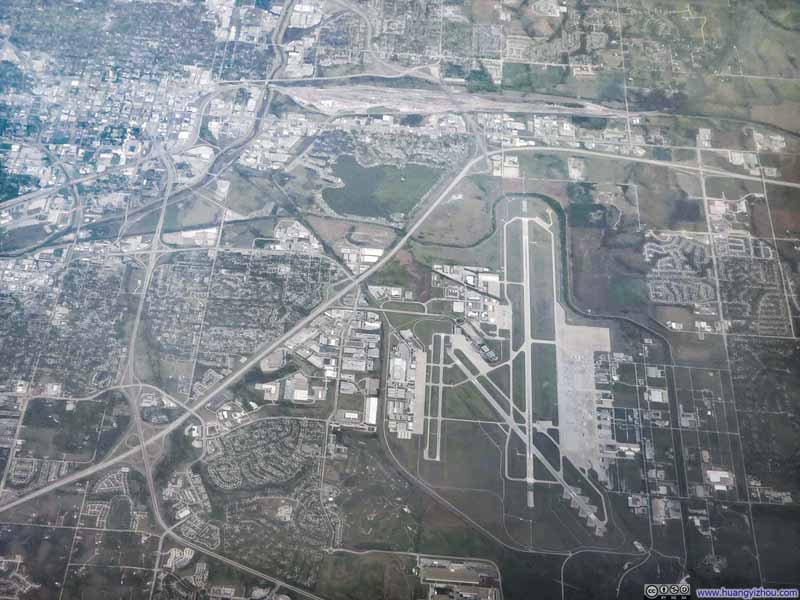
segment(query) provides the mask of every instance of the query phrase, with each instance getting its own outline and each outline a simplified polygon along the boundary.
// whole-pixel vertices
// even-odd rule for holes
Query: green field
[[[324,558],[320,571],[319,579],[313,591],[333,600],[350,600],[358,598],[401,598],[416,597],[416,579],[410,576],[412,561],[405,557],[378,554],[368,556],[338,555],[329,555]]]
[[[526,407],[526,391],[525,368],[526,353],[523,351],[516,355],[512,364],[513,383],[512,392],[512,399],[516,407],[520,410],[524,412]]]
[[[557,445],[546,435],[536,430],[533,435],[533,441],[534,445],[543,455],[553,468],[560,469],[561,465],[560,451]]]
[[[511,305],[513,314],[512,329],[512,350],[515,351],[519,350],[525,339],[525,321],[523,313],[524,311],[524,292],[522,287],[518,285],[506,285],[506,294]]]
[[[125,233],[131,235],[140,235],[154,232],[157,226],[159,218],[159,212],[156,210],[152,210],[135,219],[128,220],[129,225],[125,229]]]
[[[437,333],[452,334],[452,326],[450,321],[438,319],[424,319],[417,322],[412,329],[417,338],[419,338],[422,343],[426,348],[433,343],[433,335]]]
[[[533,325],[532,331],[534,338],[551,340],[555,339],[555,330],[554,307],[552,238],[539,226],[530,222],[530,239],[534,241],[530,246],[530,266],[531,278],[529,282],[531,299],[531,321]]]
[[[533,411],[535,420],[548,420],[557,425],[558,422],[557,380],[556,357],[556,346],[551,344],[533,343],[531,347],[531,358],[533,373]]]
[[[489,378],[506,396],[511,397],[510,380],[510,368],[508,364],[504,364],[487,373]]]
[[[533,154],[527,153],[519,153],[519,160],[520,169],[525,176],[533,178],[562,179],[566,179],[568,175],[567,166],[563,158],[559,156],[540,153]]]
[[[250,220],[245,222],[231,223],[226,223],[222,231],[221,246],[240,248],[252,248],[256,241],[272,237],[274,232],[274,227],[277,221],[276,217],[265,217]]]
[[[401,330],[413,327],[414,323],[418,321],[420,317],[413,314],[399,313],[385,313],[386,317],[392,326]]]
[[[242,215],[247,215],[264,209],[270,205],[278,195],[278,191],[266,177],[260,176],[251,171],[240,167],[235,167],[226,172],[224,179],[230,183],[227,196],[226,206],[232,210]]]
[[[522,259],[523,254],[522,249],[522,221],[516,221],[509,224],[505,230],[506,236],[505,242],[506,248],[506,258],[505,271],[506,281],[519,283],[523,282],[524,278]]]
[[[590,98],[613,102],[622,102],[624,98],[623,74],[613,72],[605,72],[594,78],[576,78],[570,69],[559,66],[544,66],[527,64],[507,63],[503,65],[502,85],[503,89],[527,93],[533,92],[584,98]]]
[[[190,199],[171,206],[166,209],[163,227],[165,231],[175,231],[187,228],[203,226],[209,226],[218,224],[222,218],[222,209],[196,194]]]
[[[468,369],[473,376],[478,374],[479,370],[467,357],[461,350],[455,349],[453,352],[454,356],[460,361],[462,365]]]
[[[328,188],[323,191],[323,197],[330,207],[338,213],[369,217],[388,217],[395,213],[408,214],[425,194],[434,184],[439,175],[439,170],[420,165],[410,164],[402,169],[392,165],[385,165],[373,167],[362,167],[353,156],[346,155],[339,157],[334,167],[334,174],[344,182],[344,188]]]
[[[419,313],[423,316],[425,313],[425,306],[415,302],[391,301],[386,301],[381,307],[387,310],[390,310]]]
[[[484,376],[480,376],[477,380],[492,397],[496,403],[500,406],[503,412],[508,413],[512,410],[509,402],[495,385],[488,379]]]
[[[466,380],[467,376],[459,366],[455,365],[442,368],[442,383],[446,385],[451,385],[458,384]]]
[[[113,393],[98,400],[87,400],[78,402],[68,411],[66,401],[38,398],[30,400],[23,422],[22,437],[25,441],[24,452],[37,457],[57,458],[67,454],[75,460],[89,460],[108,451],[116,441],[128,422],[128,417],[113,416],[114,405],[124,403],[123,399]]]
[[[443,416],[448,418],[467,419],[473,419],[493,421],[499,420],[495,412],[474,384],[470,382],[466,382],[456,387],[450,388],[446,388],[444,392],[445,398]]]

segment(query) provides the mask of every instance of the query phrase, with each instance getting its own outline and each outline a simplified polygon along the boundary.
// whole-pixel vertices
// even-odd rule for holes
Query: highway
[[[264,345],[227,377],[209,391],[193,407],[196,412],[205,406],[226,389],[235,383],[248,371],[259,364],[263,358],[278,348],[330,308],[336,306],[340,300],[388,263],[394,256],[403,247],[441,203],[471,170],[484,159],[484,155],[479,155],[467,163],[436,198],[418,217],[398,242],[384,254],[382,258],[369,269],[349,282],[340,290],[313,310],[284,334],[275,340]],[[33,491],[0,507],[0,513],[60,487],[82,479],[120,462],[131,459],[141,448],[137,446],[116,456]],[[187,412],[149,438],[144,444],[149,444],[163,439],[182,426],[193,416]]]
[[[212,394],[196,406],[189,407],[171,426],[146,440],[143,428],[141,415],[138,406],[138,398],[141,392],[141,385],[137,392],[127,391],[140,444],[131,449],[134,454],[140,450],[143,463],[143,469],[156,521],[163,531],[159,541],[153,580],[150,591],[150,599],[154,595],[158,570],[161,558],[161,552],[165,538],[169,536],[186,546],[190,547],[224,563],[274,584],[276,587],[273,591],[284,588],[315,600],[324,600],[319,597],[276,578],[221,555],[176,533],[175,529],[180,523],[170,525],[164,520],[159,502],[159,495],[153,479],[149,453],[147,446],[153,441],[174,430],[190,418],[198,416],[197,409],[202,408],[213,396]],[[170,158],[159,146],[157,151],[165,164],[168,176],[159,213],[159,218],[148,255],[143,287],[145,291],[142,295],[131,332],[127,365],[121,379],[126,388],[131,388],[138,379],[135,373],[135,355],[138,332],[150,282],[161,252],[161,237],[168,201],[171,196],[175,176],[174,167]],[[285,10],[272,39],[283,37],[291,10],[291,1]],[[270,92],[264,96],[259,112],[259,117],[268,111],[273,97]],[[286,55],[280,52],[280,61],[273,65],[270,76],[274,75],[282,69],[286,62]],[[259,120],[257,120],[251,133],[246,139],[248,141],[257,135],[259,130]],[[233,145],[234,152],[245,147],[247,142],[238,142]],[[230,150],[230,146],[222,152],[218,159]],[[126,452],[117,458],[127,457],[131,452]],[[217,159],[213,165],[220,164]],[[223,386],[217,392],[221,392]]]
[[[116,464],[132,460],[140,453],[147,455],[143,447],[162,440],[181,427],[211,401],[236,382],[248,371],[259,364],[262,358],[274,351],[330,308],[334,307],[346,296],[391,261],[463,179],[471,173],[474,168],[487,158],[503,154],[527,152],[565,153],[601,157],[675,168],[699,173],[700,169],[693,166],[652,159],[615,155],[596,151],[558,147],[531,146],[519,148],[496,150],[479,154],[466,163],[429,205],[418,214],[403,236],[369,269],[345,284],[340,290],[318,306],[280,337],[261,346],[250,358],[216,386],[210,390],[187,412],[140,444],[85,469],[78,471],[0,506],[0,513],[16,507],[71,483],[87,478]],[[177,535],[166,525],[156,507],[157,520],[167,533],[184,544],[230,565],[274,583],[287,589],[295,589],[281,581],[224,557]],[[734,174],[704,167],[702,173],[761,182],[762,178],[746,175]],[[155,504],[157,496],[147,458],[145,458],[148,485]],[[776,180],[763,180],[767,183],[800,189],[800,183],[787,182]],[[298,588],[296,591],[312,598],[318,598]],[[474,522],[462,513],[470,522]]]
[[[314,309],[303,319],[297,323],[282,336],[258,349],[249,360],[242,364],[203,397],[193,407],[196,412],[237,381],[249,370],[258,365],[261,359],[281,346],[327,310],[335,305],[346,295],[391,261],[395,255],[414,235],[429,217],[473,168],[486,158],[504,154],[524,152],[555,152],[604,157],[695,171],[699,171],[698,167],[651,159],[612,155],[595,151],[558,147],[529,146],[511,149],[496,150],[477,156],[470,160],[435,199],[420,213],[401,238],[369,269],[349,282],[339,291]],[[85,470],[77,472],[18,498],[0,507],[0,513],[60,487],[87,477],[112,465],[129,459],[140,450],[137,446]],[[147,440],[146,444],[161,440],[180,427],[191,417],[192,413],[185,413]],[[761,178],[724,172],[704,167],[703,173],[761,182]],[[765,183],[796,188],[800,188],[800,183],[765,179]]]
[[[34,191],[4,203],[0,208],[9,209],[51,194],[58,190],[71,188],[75,196],[75,240],[82,225],[83,215],[77,185],[99,179],[115,171],[125,170],[160,157],[168,170],[163,198],[141,209],[147,210],[161,209],[150,249],[136,253],[147,257],[142,293],[130,334],[127,364],[119,384],[98,392],[94,397],[112,389],[124,389],[128,392],[139,442],[133,447],[1,505],[1,513],[117,465],[142,457],[145,476],[156,520],[162,531],[150,595],[153,596],[163,543],[167,536],[216,560],[257,577],[308,598],[324,599],[208,549],[179,535],[164,519],[158,501],[160,496],[153,480],[149,446],[164,442],[173,432],[178,432],[205,407],[273,352],[331,308],[338,307],[343,299],[391,261],[462,181],[493,156],[532,152],[594,157],[653,165],[699,175],[705,187],[703,176],[723,177],[791,188],[800,188],[800,183],[734,173],[714,168],[563,146],[533,146],[488,150],[483,137],[476,133],[479,151],[446,183],[446,178],[431,195],[432,201],[421,207],[404,233],[384,255],[366,271],[347,280],[341,288],[313,309],[281,336],[260,346],[247,360],[190,406],[180,403],[186,410],[174,421],[146,438],[138,408],[138,398],[143,388],[157,389],[138,381],[135,371],[136,342],[153,272],[162,253],[174,251],[162,249],[161,235],[167,208],[180,193],[201,189],[224,172],[259,133],[261,120],[268,112],[276,93],[280,92],[301,101],[305,94],[313,94],[314,88],[291,86],[292,81],[276,77],[286,64],[286,53],[278,43],[285,33],[294,0],[289,1],[272,36],[278,58],[264,81],[267,85],[254,121],[252,131],[218,153],[206,172],[190,185],[174,186],[175,174],[171,158],[161,145],[155,144],[149,153],[130,163],[102,172],[66,180],[57,186]],[[442,93],[408,90],[396,92],[384,90],[382,98],[404,95],[429,106],[428,112],[460,112],[475,131],[469,110],[461,104],[464,95],[444,88]],[[537,457],[553,476],[575,495],[532,442],[533,427],[523,431],[510,414],[506,414],[505,423],[511,432],[525,439],[528,449],[528,481],[533,482],[533,456]],[[511,548],[441,497],[431,488],[408,471],[395,458],[395,463],[419,485],[503,546]],[[599,114],[615,117],[619,112],[600,105],[583,102],[584,109],[569,109],[574,113]],[[362,18],[367,25],[368,53],[372,37],[371,20],[358,6],[345,0],[334,0]],[[395,72],[381,77],[403,77],[428,66],[398,70],[376,58],[376,64]],[[347,96],[372,90],[368,85],[340,89],[345,101],[356,102]],[[570,557],[592,550],[588,549],[553,553],[567,557],[562,564],[562,595],[564,583],[564,569]],[[530,297],[528,263],[525,259],[525,313],[529,314]],[[526,366],[528,415],[532,414],[530,361]],[[519,105],[511,101],[478,110],[516,110]],[[531,95],[540,102],[564,102],[565,98]],[[541,107],[542,112],[557,113],[568,109],[551,105]],[[651,554],[619,553],[643,556],[644,560],[627,570],[622,577],[645,562]],[[347,75],[313,80],[323,81],[359,77],[365,75]],[[356,551],[331,549],[354,554],[378,553],[382,551]],[[220,93],[219,89],[204,100],[202,114],[211,98]],[[530,323],[526,324],[528,343],[532,338]],[[199,124],[192,136],[192,143],[197,143]],[[484,395],[498,409],[490,394],[481,388]],[[419,557],[416,553],[390,552]],[[275,86],[279,82],[287,82],[283,87]],[[295,158],[292,164],[301,160],[302,155]],[[527,227],[524,239],[527,248]],[[420,79],[430,79],[420,73]]]
[[[533,146],[514,147],[488,152],[486,156],[536,151],[571,154],[578,156],[587,156],[653,165],[696,173],[749,181],[783,187],[800,189],[800,182],[794,182],[736,173],[706,166],[701,169],[694,165],[585,149],[560,146],[537,145]],[[139,161],[98,174],[93,174],[66,182],[58,186],[34,191],[2,204],[3,210],[50,194],[65,187],[94,180],[115,170],[131,167],[143,161],[153,159],[152,152],[150,156]],[[221,154],[201,181],[190,186],[177,186],[171,195],[176,196],[182,192],[193,191],[202,187],[217,177],[219,173],[211,174],[211,170],[220,171]],[[161,200],[135,209],[136,214],[147,212],[162,202]],[[234,144],[236,150],[240,150],[256,135],[254,131],[245,140]],[[96,221],[96,223],[118,220],[119,216]],[[335,115],[328,120],[334,120],[342,115]],[[171,199],[170,204],[177,201]],[[230,159],[225,166],[231,163]],[[225,150],[229,151],[233,146]]]
[[[619,155],[583,149],[541,146],[529,146],[516,148],[481,152],[466,163],[463,167],[438,194],[415,218],[402,237],[371,268],[347,282],[341,289],[315,308],[280,337],[263,345],[244,363],[240,365],[226,378],[210,390],[193,406],[174,421],[144,441],[140,418],[135,421],[142,443],[85,469],[78,471],[0,506],[0,514],[62,487],[89,477],[114,465],[135,459],[140,452],[145,460],[145,473],[157,521],[166,534],[183,544],[231,566],[307,597],[322,600],[317,596],[223,556],[180,536],[163,519],[157,504],[158,494],[154,484],[146,446],[159,442],[183,426],[210,402],[239,380],[246,372],[258,365],[263,358],[284,344],[327,310],[338,305],[344,297],[389,263],[464,178],[486,159],[497,155],[536,152],[591,156],[654,165],[707,175],[726,177],[800,189],[800,183],[782,181],[728,172],[716,169],[645,158]],[[508,546],[444,499],[403,468],[405,474],[426,490],[503,546]],[[155,235],[149,263],[148,279],[158,253],[159,236]],[[536,551],[570,557],[577,553],[596,550],[591,547],[576,551],[549,551],[540,549]],[[127,378],[132,376],[134,340],[131,341]],[[96,179],[97,174],[72,181],[76,183]],[[637,553],[603,551],[608,553],[641,556]],[[159,225],[160,230],[166,205],[162,204]],[[131,384],[113,387],[133,387],[137,384]],[[40,190],[43,195],[53,190]],[[171,195],[166,193],[162,203]],[[136,319],[137,328],[141,314]],[[237,150],[244,146],[237,144]],[[270,102],[269,95],[264,101]]]

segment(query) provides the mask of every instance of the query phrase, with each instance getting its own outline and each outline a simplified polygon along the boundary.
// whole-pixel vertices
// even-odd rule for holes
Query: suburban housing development
[[[792,598],[800,584],[800,8],[791,0],[397,0],[7,0],[0,4],[0,597],[11,599],[487,600],[689,598],[700,589],[771,590]]]

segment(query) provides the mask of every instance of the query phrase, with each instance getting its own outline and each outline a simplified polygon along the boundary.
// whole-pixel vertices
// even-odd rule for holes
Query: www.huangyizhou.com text
[[[767,598],[800,598],[800,591],[796,588],[783,588],[783,589],[759,587],[745,588],[700,588],[695,590],[697,598],[738,599],[746,599],[744,600]]]

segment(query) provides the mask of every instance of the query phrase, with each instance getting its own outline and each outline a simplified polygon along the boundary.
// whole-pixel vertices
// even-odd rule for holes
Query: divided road
[[[398,242],[384,254],[384,256],[369,269],[349,282],[339,291],[318,306],[280,337],[257,350],[250,359],[241,365],[223,381],[209,391],[193,408],[197,411],[205,406],[225,390],[236,382],[249,370],[258,365],[263,358],[281,346],[327,310],[335,306],[346,295],[351,292],[389,262],[417,231],[425,221],[470,171],[485,158],[481,155],[468,162],[439,195],[420,215]],[[138,445],[118,455],[83,470],[74,473],[1,506],[0,513],[48,493],[65,485],[78,481],[118,463],[129,459],[141,451]],[[186,412],[148,439],[146,445],[164,438],[185,424],[192,417],[192,413]]]
[[[258,349],[249,360],[241,365],[223,381],[213,388],[193,407],[196,411],[203,407],[238,380],[249,370],[258,365],[263,358],[281,346],[327,310],[335,306],[346,295],[355,289],[388,263],[394,256],[413,236],[427,219],[470,172],[476,166],[488,157],[520,152],[556,152],[605,157],[696,171],[697,167],[657,160],[613,155],[592,151],[558,147],[531,146],[519,148],[495,150],[478,156],[469,161],[436,198],[418,217],[396,244],[387,251],[381,259],[365,272],[351,280],[339,291],[318,306],[282,336]],[[112,465],[129,459],[141,450],[138,446],[86,469],[74,473],[1,506],[0,513],[66,485],[85,478]],[[147,440],[145,444],[161,440],[186,423],[193,416],[188,411]],[[762,181],[756,177],[715,171],[711,174],[741,179]],[[766,179],[767,183],[800,189],[800,183]],[[711,169],[703,169],[707,174]]]

